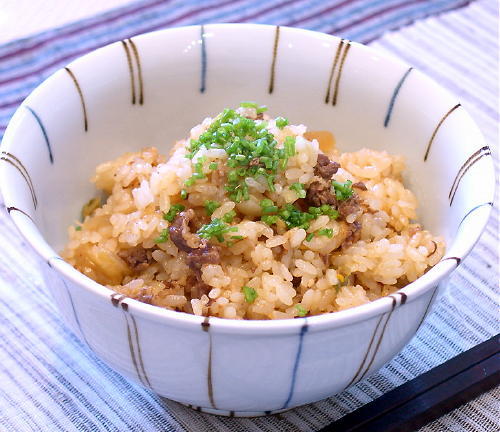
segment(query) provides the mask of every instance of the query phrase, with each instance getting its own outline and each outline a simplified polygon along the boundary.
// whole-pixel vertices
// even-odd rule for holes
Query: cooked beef
[[[177,216],[169,227],[169,234],[172,241],[179,249],[187,253],[199,247],[200,247],[201,239],[196,235],[190,232],[189,223],[194,219],[195,215],[194,210],[190,209],[180,213]]]
[[[313,181],[309,186],[306,197],[310,205],[318,207],[325,204],[332,205],[336,205],[337,201],[336,197],[331,191],[331,187],[329,183],[325,181]]]
[[[353,184],[352,185],[353,188],[356,188],[361,190],[366,191],[367,189],[366,185],[362,182],[361,181]]]
[[[351,197],[346,200],[342,201],[339,201],[338,206],[338,210],[340,215],[344,218],[345,218],[351,214],[355,214],[359,212],[360,208],[359,199],[357,195],[353,194]]]
[[[138,272],[144,270],[148,265],[148,257],[146,249],[142,247],[138,246],[139,247],[132,248],[118,252],[118,256],[123,259],[132,270]]]
[[[190,275],[187,280],[186,283],[191,295],[191,299],[200,299],[204,295],[208,295],[211,289],[211,287],[196,277],[192,275]]]
[[[310,205],[310,204],[306,198],[299,198],[294,202],[295,206],[299,208],[302,212],[307,212]]]
[[[316,167],[315,165],[314,170],[315,175],[319,176],[326,180],[330,180],[332,177],[332,175],[336,173],[340,167],[338,163],[330,160],[325,154],[319,153],[318,155]]]
[[[189,223],[194,219],[195,215],[194,210],[190,209],[180,213],[169,227],[170,240],[181,250],[187,253],[186,261],[191,270],[194,272],[198,280],[201,280],[200,269],[203,264],[216,264],[220,263],[220,258],[219,249],[211,244],[206,239],[202,239],[198,236],[190,232]]]
[[[220,258],[219,249],[211,244],[207,240],[202,240],[202,246],[196,249],[192,249],[187,255],[187,264],[193,271],[198,272],[203,264],[220,264]]]

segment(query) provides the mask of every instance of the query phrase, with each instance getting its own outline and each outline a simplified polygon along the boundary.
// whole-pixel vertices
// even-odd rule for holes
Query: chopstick
[[[500,381],[500,361],[499,350],[500,334],[455,357],[391,391],[325,427],[318,432],[334,431],[339,432],[382,432],[411,431],[419,428],[497,385]]]

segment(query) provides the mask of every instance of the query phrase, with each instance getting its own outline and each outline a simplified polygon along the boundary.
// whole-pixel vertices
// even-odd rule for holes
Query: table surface
[[[129,0],[90,0],[78,1],[56,0],[2,0],[0,3],[0,45],[12,41],[34,35],[40,32],[48,30],[105,12],[132,2]]]
[[[0,327],[0,431],[35,431],[42,423],[46,430],[116,430],[124,430],[114,415],[99,406],[103,401],[118,410],[131,411],[127,430],[187,430],[191,431],[225,430],[229,431],[246,430],[317,430],[349,411],[497,333],[498,275],[498,210],[495,205],[492,219],[479,244],[451,279],[448,293],[442,298],[423,327],[405,350],[377,374],[345,392],[327,400],[289,411],[278,418],[250,420],[224,419],[194,412],[173,402],[161,400],[147,391],[127,382],[96,359],[64,326],[53,309],[36,270],[37,258],[33,256],[22,257],[17,254],[22,242],[5,213],[0,215],[0,322],[12,322],[12,328]],[[415,66],[435,79],[461,98],[461,102],[476,120],[494,150],[497,169],[498,117],[498,15],[494,0],[480,0],[468,6],[423,19],[373,40],[370,44]],[[0,10],[0,46],[67,24],[129,4],[131,0],[90,0],[75,2],[64,0],[2,0]],[[491,431],[500,429],[498,410],[500,388],[496,388],[424,427],[421,431]],[[99,419],[96,412],[108,417],[92,429],[77,419],[79,411]],[[50,411],[56,397],[64,398],[67,409]],[[34,366],[19,365],[21,358],[42,365],[39,372]],[[40,308],[48,312],[48,323],[41,320]],[[30,326],[19,317],[24,313],[32,320]],[[92,392],[88,386],[101,386],[102,390]],[[92,411],[85,403],[95,404],[97,411]],[[62,392],[61,388],[72,389],[69,393]],[[155,415],[162,415],[162,419],[151,419]],[[16,311],[6,305],[16,305]],[[44,419],[37,423],[36,415]]]

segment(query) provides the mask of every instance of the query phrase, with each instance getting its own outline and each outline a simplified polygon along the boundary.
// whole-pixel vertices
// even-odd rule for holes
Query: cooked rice
[[[280,319],[334,312],[360,305],[392,293],[421,276],[443,256],[445,246],[443,238],[434,236],[415,222],[417,202],[413,193],[404,187],[401,177],[404,166],[403,157],[369,149],[340,154],[327,134],[310,132],[302,125],[288,125],[281,129],[266,115],[267,127],[281,147],[287,136],[296,137],[295,156],[289,158],[286,170],[279,172],[275,180],[276,192],[270,192],[263,178],[249,177],[245,180],[250,192],[249,199],[236,203],[229,199],[224,187],[227,170],[225,150],[200,148],[192,161],[186,158],[191,140],[196,140],[213,123],[210,117],[193,128],[188,139],[177,142],[168,159],[153,148],[127,154],[98,166],[93,181],[97,188],[109,195],[104,205],[85,217],[83,223],[69,227],[69,241],[62,256],[77,269],[94,280],[124,295],[164,308],[201,315],[237,319]],[[316,179],[315,168],[320,150],[342,167],[332,176],[338,182],[363,182],[367,190],[355,189],[360,201],[360,210],[337,220],[323,214],[313,221],[307,230],[297,227],[288,230],[283,222],[270,226],[260,220],[262,199],[269,198],[279,207],[298,201],[297,193],[289,187],[298,181],[308,186]],[[158,243],[157,237],[171,224],[162,217],[176,203],[181,202],[199,216],[205,213],[204,205],[207,199],[222,203],[210,217],[212,221],[234,210],[237,215],[231,224],[243,238],[229,245],[210,240],[219,247],[221,261],[216,264],[203,264],[197,280],[186,260],[186,253],[178,249],[171,239]],[[183,201],[180,194],[186,180],[193,175],[193,163],[204,155],[203,172],[206,176],[187,189],[189,196]],[[254,108],[239,108],[236,112],[260,122]],[[326,228],[332,230],[332,238],[316,235],[308,242],[306,235]],[[245,298],[243,286],[254,288],[257,297],[252,303]],[[137,252],[144,263],[137,266],[125,257],[132,251]],[[356,237],[349,238],[354,223],[362,225]],[[193,292],[192,284],[204,284],[204,289]],[[216,170],[209,169],[210,162],[219,162]]]

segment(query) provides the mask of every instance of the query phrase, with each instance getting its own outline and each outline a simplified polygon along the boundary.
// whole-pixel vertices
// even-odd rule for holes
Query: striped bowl
[[[456,99],[414,68],[351,41],[304,30],[261,25],[215,24],[160,31],[120,41],[90,53],[59,70],[35,90],[18,109],[8,127],[1,146],[0,180],[5,204],[17,228],[43,259],[46,284],[69,327],[105,362],[125,376],[144,385],[160,395],[211,413],[247,416],[269,414],[328,397],[370,375],[396,355],[418,331],[446,279],[473,247],[489,218],[494,192],[494,171],[490,151],[475,123]],[[269,105],[270,111],[317,130],[332,130],[342,151],[368,147],[404,155],[407,162],[406,181],[420,202],[420,218],[426,228],[445,237],[448,246],[446,256],[424,276],[394,294],[365,305],[337,313],[291,320],[250,322],[198,317],[154,307],[114,293],[75,270],[58,256],[66,240],[66,229],[78,216],[82,202],[94,193],[88,180],[97,164],[126,152],[154,145],[166,154],[169,146],[205,117],[244,100],[253,100]]]

